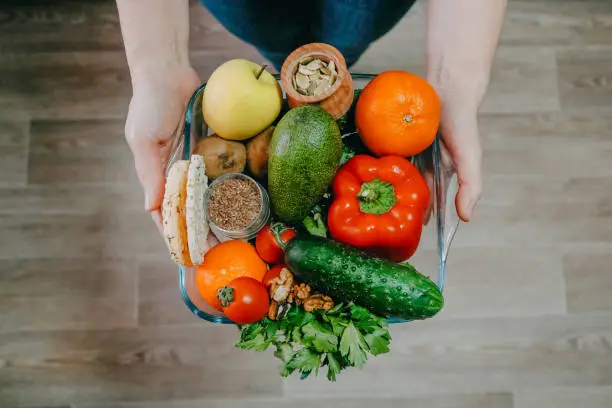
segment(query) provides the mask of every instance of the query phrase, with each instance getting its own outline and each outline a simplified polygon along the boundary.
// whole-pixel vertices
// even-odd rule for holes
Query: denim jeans
[[[253,46],[279,70],[288,54],[301,45],[312,42],[323,42],[333,45],[343,53],[348,67],[352,66],[375,40],[381,37],[394,27],[410,8],[416,0],[312,0],[308,1],[288,0],[200,0],[210,13],[232,34]]]

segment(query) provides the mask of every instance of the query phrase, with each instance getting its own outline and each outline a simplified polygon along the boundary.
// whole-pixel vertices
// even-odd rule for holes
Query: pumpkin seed
[[[292,84],[296,90],[303,95],[312,96],[319,95],[328,91],[337,79],[337,73],[334,61],[327,62],[319,58],[311,57],[307,57],[299,63],[298,70],[292,79]]]
[[[299,69],[299,73],[309,76],[315,74],[316,71],[308,69],[306,66],[300,65]]]
[[[323,65],[323,63],[322,61],[318,59],[314,59],[313,61],[309,62],[306,66],[307,69],[315,71],[319,70]]]
[[[295,76],[294,78],[296,83],[299,88],[303,89],[307,89],[311,81],[310,80],[307,76],[302,74],[303,73],[298,72]]]

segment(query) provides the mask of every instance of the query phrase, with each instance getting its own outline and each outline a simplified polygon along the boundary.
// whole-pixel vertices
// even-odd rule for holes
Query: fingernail
[[[149,211],[150,209],[151,202],[149,196],[147,195],[145,195],[145,211]]]

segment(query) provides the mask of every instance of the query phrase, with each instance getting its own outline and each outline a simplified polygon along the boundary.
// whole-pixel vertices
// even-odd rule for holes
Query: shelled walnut
[[[283,268],[280,272],[278,277],[275,278],[270,281],[270,291],[271,299],[277,302],[281,302],[286,300],[289,296],[293,287],[294,279],[293,275],[287,268]]]
[[[303,306],[306,311],[311,312],[318,309],[327,310],[331,309],[334,305],[333,299],[329,296],[321,294],[311,294],[311,288],[308,284],[302,283],[296,283],[293,275],[286,267],[280,271],[279,276],[270,281],[270,294],[271,300],[268,315],[269,319],[274,320],[278,320],[285,316],[294,302],[298,306]]]
[[[291,293],[289,296],[288,301],[291,302],[295,301],[296,305],[302,305],[305,300],[310,296],[311,289],[309,285],[303,283],[299,284],[295,284],[292,289]]]
[[[326,295],[318,294],[314,294],[304,301],[304,309],[309,312],[311,312],[317,309],[329,310],[334,307],[334,303],[331,297]]]

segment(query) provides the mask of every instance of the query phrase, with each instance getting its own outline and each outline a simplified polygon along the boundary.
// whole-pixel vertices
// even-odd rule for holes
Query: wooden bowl
[[[317,105],[329,112],[336,120],[342,117],[349,109],[352,104],[354,96],[354,90],[353,81],[346,65],[345,59],[338,49],[328,44],[322,43],[311,43],[302,46],[296,49],[287,57],[282,66],[280,76],[281,84],[286,94],[289,107],[294,108],[306,104],[310,104]],[[337,73],[337,79],[329,90],[319,95],[313,96],[309,96],[301,94],[294,88],[292,79],[297,71],[300,62],[309,57],[316,57],[327,63],[333,61],[336,67]]]

